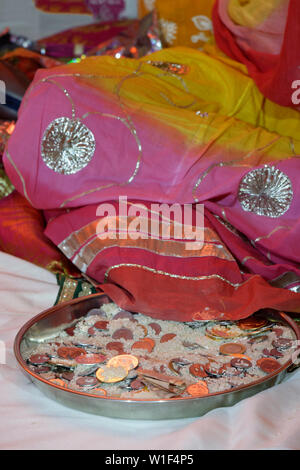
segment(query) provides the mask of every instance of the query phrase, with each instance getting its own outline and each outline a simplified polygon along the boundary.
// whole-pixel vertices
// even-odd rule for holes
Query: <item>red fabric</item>
[[[300,39],[300,26],[299,22],[300,14],[300,0],[290,0],[288,16],[282,49],[280,55],[274,55],[261,52],[248,48],[242,49],[237,43],[234,35],[224,24],[221,20],[218,13],[220,0],[217,0],[214,6],[213,13],[213,19],[214,31],[217,44],[224,53],[230,57],[246,65],[248,69],[249,75],[253,78],[261,92],[269,99],[283,106],[295,107],[300,106],[292,101],[292,96],[295,90],[292,87],[293,82],[300,79],[300,72],[299,68],[300,60],[300,51],[299,47]]]
[[[128,311],[141,312],[154,318],[178,321],[215,320],[236,320],[246,318],[261,309],[268,308],[287,311],[295,311],[297,303],[299,304],[299,295],[290,291],[271,287],[268,283],[259,276],[248,276],[248,280],[238,288],[229,285],[216,278],[199,282],[195,281],[170,278],[134,267],[123,267],[110,273],[110,282],[99,287],[115,302],[121,307]],[[146,288],[151,284],[151,289]]]

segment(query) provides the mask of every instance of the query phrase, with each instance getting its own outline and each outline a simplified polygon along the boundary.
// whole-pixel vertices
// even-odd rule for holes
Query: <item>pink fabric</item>
[[[236,37],[237,43],[243,50],[252,49],[257,51],[274,55],[280,54],[283,42],[284,34],[288,12],[289,0],[288,0],[282,5],[268,18],[257,27],[253,29],[238,25],[233,22],[228,13],[228,7],[230,0],[224,0],[219,2],[219,14],[220,18],[224,24]]]

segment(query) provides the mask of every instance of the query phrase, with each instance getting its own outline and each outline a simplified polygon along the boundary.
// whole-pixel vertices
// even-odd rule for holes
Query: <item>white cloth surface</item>
[[[186,450],[243,449],[300,449],[300,370],[290,374],[284,383],[265,391],[230,408],[217,409],[200,418],[170,421],[140,421],[111,419],[88,414],[67,408],[44,396],[19,369],[13,353],[13,341],[20,327],[33,316],[54,304],[58,291],[55,276],[50,273],[31,264],[0,252],[0,340],[6,347],[6,364],[0,364],[0,449],[19,450],[39,449],[128,450]]]
[[[12,33],[28,37],[34,40],[53,34],[72,27],[88,24],[95,21],[92,16],[76,14],[51,14],[45,13],[35,8],[33,0],[0,0],[0,31],[9,26]],[[126,0],[126,7],[122,14],[122,17],[133,18],[137,17],[137,4],[136,0]]]

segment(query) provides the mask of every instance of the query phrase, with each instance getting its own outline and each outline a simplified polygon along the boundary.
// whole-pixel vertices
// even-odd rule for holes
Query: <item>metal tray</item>
[[[121,418],[137,420],[160,420],[199,417],[215,408],[232,406],[238,402],[272,386],[281,382],[293,365],[291,360],[285,364],[277,371],[249,385],[241,386],[231,391],[215,393],[206,397],[196,398],[183,398],[156,400],[131,400],[106,397],[98,397],[85,392],[78,392],[65,389],[57,385],[51,384],[30,370],[22,354],[26,348],[35,348],[37,344],[53,338],[66,328],[73,325],[77,320],[87,314],[89,310],[100,307],[104,303],[111,300],[104,294],[95,294],[58,305],[47,310],[34,317],[23,326],[16,336],[14,347],[15,356],[22,370],[37,386],[46,396],[66,406],[85,412],[113,418]],[[298,341],[300,339],[300,330],[296,323],[286,314],[279,312],[277,318],[289,325],[293,330]]]

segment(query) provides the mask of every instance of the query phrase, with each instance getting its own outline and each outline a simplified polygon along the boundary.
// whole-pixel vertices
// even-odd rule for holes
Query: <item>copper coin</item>
[[[288,349],[292,346],[293,342],[291,339],[285,338],[278,338],[272,342],[272,344],[275,348],[282,349]]]
[[[32,355],[29,360],[31,363],[37,365],[41,365],[47,363],[49,360],[50,359],[48,355],[44,354],[34,354],[36,355]]]
[[[240,336],[240,332],[236,331],[232,328],[228,326],[216,326],[210,329],[207,329],[207,333],[213,335],[214,337],[228,339],[236,338],[236,337]]]
[[[75,326],[67,328],[64,330],[69,336],[74,336]]]
[[[237,324],[241,330],[255,330],[263,327],[267,325],[268,323],[269,322],[265,319],[256,317],[249,317],[249,318],[238,321]]]
[[[154,331],[156,335],[159,335],[161,332],[161,326],[157,323],[150,323],[149,325]]]
[[[75,361],[79,364],[87,364],[85,365],[92,364],[90,365],[95,364],[101,363],[105,361],[107,357],[105,355],[101,354],[85,354],[75,358]]]
[[[130,385],[131,389],[136,391],[137,390],[141,390],[145,388],[144,384],[138,379],[137,379],[133,381],[132,381]]]
[[[107,391],[101,388],[94,388],[92,392],[94,394],[96,394],[102,396],[107,396]]]
[[[126,328],[120,328],[113,333],[112,338],[115,339],[122,339],[122,338],[126,340],[132,340],[133,338],[133,334],[131,330]]]
[[[58,378],[54,378],[56,379],[50,379],[50,382],[55,385],[57,385],[64,388],[68,388],[68,386],[66,382]]]
[[[108,367],[112,366],[113,367],[122,367],[128,370],[129,371],[134,369],[138,366],[139,362],[138,358],[132,355],[129,355],[126,354],[122,355],[116,356],[110,359],[107,364]]]
[[[120,354],[124,352],[124,348],[123,343],[119,342],[110,342],[106,344],[106,349],[108,350],[112,350],[116,351]]]
[[[246,347],[242,344],[236,343],[229,343],[221,345],[219,350],[221,354],[227,355],[238,354],[242,354],[246,351]]]
[[[194,397],[198,397],[207,396],[209,393],[208,387],[205,381],[200,381],[195,384],[193,384],[187,387],[186,391],[192,396]]]
[[[276,360],[271,358],[262,358],[257,361],[258,368],[259,366],[261,370],[269,374],[270,374],[276,371],[281,368],[281,364]]]
[[[189,370],[190,374],[194,376],[195,377],[203,377],[201,378],[207,377],[207,374],[205,370],[204,371],[204,366],[200,364],[194,364],[190,366]]]
[[[62,379],[69,381],[71,381],[74,377],[74,373],[72,372],[64,372],[62,375]]]
[[[98,384],[98,381],[96,377],[90,376],[84,376],[86,377],[81,377],[77,379],[76,384],[81,387],[92,387]]]
[[[283,355],[278,349],[274,348],[271,350],[270,351],[270,355],[276,358],[284,357],[283,356]]]
[[[114,320],[121,319],[127,319],[133,322],[135,322],[137,321],[134,317],[132,313],[126,311],[122,311],[118,313],[113,317]]]
[[[164,343],[169,341],[173,339],[178,335],[170,333],[168,334],[166,334],[161,337],[160,342],[160,343]]]
[[[248,360],[243,358],[234,358],[233,360],[232,358],[230,365],[235,368],[240,369],[247,369],[251,367],[252,367],[252,363]]]
[[[96,322],[93,326],[95,326],[93,327],[99,330],[107,330],[108,328],[108,323],[110,322],[106,321],[100,321]]]
[[[75,347],[60,347],[57,351],[57,353],[61,358],[68,359],[72,360],[79,356],[83,354],[86,354],[86,351],[84,349]]]
[[[122,381],[126,378],[128,374],[128,370],[123,367],[119,366],[117,367],[107,366],[103,366],[97,370],[96,375],[97,379],[102,382],[107,383],[116,383]]]
[[[147,352],[151,353],[153,349],[153,346],[147,341],[143,340],[138,341],[133,344],[131,348],[132,349],[139,349],[149,351]]]

